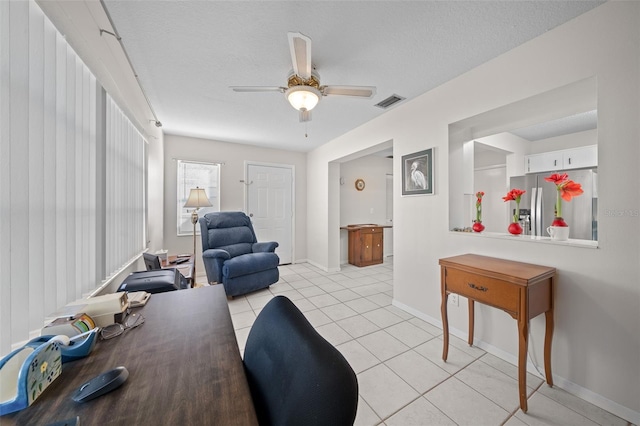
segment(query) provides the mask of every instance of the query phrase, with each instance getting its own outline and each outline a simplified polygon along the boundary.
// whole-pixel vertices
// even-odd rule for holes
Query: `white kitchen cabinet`
[[[588,146],[564,150],[553,151],[536,154],[527,155],[524,157],[525,163],[525,173],[534,173],[561,170],[584,168],[593,167],[597,167],[597,145]]]
[[[563,153],[563,169],[571,169],[591,167],[597,167],[597,145],[590,146],[566,150]]]
[[[563,157],[561,151],[549,152],[529,155],[525,156],[525,169],[526,173],[535,173],[554,170],[559,170],[563,168]]]

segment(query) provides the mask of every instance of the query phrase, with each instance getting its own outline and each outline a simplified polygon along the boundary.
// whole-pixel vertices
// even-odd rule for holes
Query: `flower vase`
[[[513,222],[509,225],[508,229],[509,233],[513,234],[514,235],[518,235],[522,234],[523,231],[522,228],[518,222]]]
[[[551,225],[551,226],[564,227],[568,227],[568,225],[564,220],[562,217],[554,217],[554,219]]]
[[[472,227],[473,231],[480,233],[481,232],[485,229],[485,227],[482,223],[481,221],[474,221],[474,223]]]

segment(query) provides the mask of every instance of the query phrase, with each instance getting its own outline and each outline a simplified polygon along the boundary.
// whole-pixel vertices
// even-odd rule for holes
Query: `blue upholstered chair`
[[[295,305],[285,296],[276,296],[262,309],[251,328],[244,350],[244,366],[259,424],[276,426],[293,425],[318,426],[323,425],[340,426],[353,425],[358,405],[358,384],[356,375],[342,354],[319,334]]]
[[[205,214],[200,220],[203,255],[203,261],[209,283],[223,283],[226,294],[231,297],[244,294],[267,287],[277,282],[279,278],[279,258],[275,252],[278,242],[258,242],[249,217],[242,212],[217,212]]]

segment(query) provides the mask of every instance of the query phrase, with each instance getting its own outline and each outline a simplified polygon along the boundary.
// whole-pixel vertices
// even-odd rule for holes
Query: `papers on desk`
[[[128,292],[127,297],[129,302],[129,306],[132,308],[141,307],[145,305],[150,297],[150,293],[143,291],[138,291],[136,292]]]

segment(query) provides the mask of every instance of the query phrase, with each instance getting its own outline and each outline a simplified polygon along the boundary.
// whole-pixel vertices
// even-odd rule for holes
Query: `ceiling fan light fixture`
[[[299,85],[291,87],[285,91],[285,96],[292,106],[296,109],[310,111],[317,105],[322,95],[318,89],[310,86]]]

